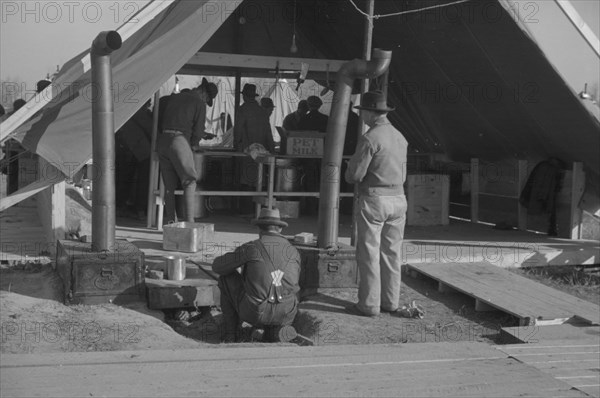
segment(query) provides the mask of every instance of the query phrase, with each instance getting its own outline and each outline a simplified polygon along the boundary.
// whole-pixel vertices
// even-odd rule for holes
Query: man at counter
[[[309,111],[307,100],[301,100],[298,104],[297,110],[289,114],[285,117],[283,121],[282,126],[285,131],[292,131],[299,130],[298,126],[300,119]]]
[[[283,227],[287,227],[287,223],[281,220],[279,210],[263,208],[258,218],[251,222],[259,227],[259,239],[244,244],[234,251],[215,258],[212,268],[219,275],[220,301],[223,314],[223,341],[228,342],[239,341],[240,321],[246,322],[258,329],[262,327],[268,341],[288,341],[296,337],[295,329],[291,326],[298,309],[297,294],[299,290],[300,256],[297,250],[281,233]]]
[[[157,140],[157,149],[161,171],[165,185],[165,223],[176,222],[175,203],[175,191],[180,181],[184,191],[185,213],[179,220],[194,221],[196,184],[197,176],[192,148],[197,146],[201,138],[209,138],[213,135],[205,133],[206,105],[211,106],[218,92],[217,86],[203,78],[202,83],[197,87],[187,92],[171,95],[166,103],[161,122],[161,131]]]
[[[267,111],[269,118],[273,114],[274,110],[275,107],[272,99],[267,97],[263,97],[265,98],[261,98],[260,105],[263,108]]]
[[[234,140],[236,151],[243,151],[254,143],[261,144],[264,148],[270,152],[274,152],[274,142],[269,121],[269,114],[267,110],[260,106],[256,99],[258,95],[256,92],[256,85],[252,84],[245,84],[241,93],[243,97],[244,102],[239,109],[234,126]]]
[[[356,151],[350,160],[344,177],[348,183],[358,184],[358,199],[356,219],[357,227],[357,238],[356,257],[360,279],[357,304],[347,308],[350,313],[363,316],[377,316],[381,311],[394,312],[398,310],[401,279],[401,250],[406,218],[407,204],[403,188],[406,176],[407,142],[401,133],[392,126],[386,115],[395,108],[388,107],[385,96],[379,90],[363,94],[360,106],[356,106],[369,130],[359,138]]]
[[[315,96],[309,96],[307,99],[307,104],[309,109],[307,113],[300,118],[298,125],[298,130],[304,130],[317,131],[322,133],[326,133],[328,121],[328,116],[318,111],[323,103],[319,97]]]

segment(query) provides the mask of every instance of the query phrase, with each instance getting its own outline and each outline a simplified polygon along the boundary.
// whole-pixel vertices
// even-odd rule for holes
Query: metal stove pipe
[[[92,106],[93,170],[92,217],[92,251],[115,251],[115,225],[116,221],[115,186],[115,148],[113,102],[112,91],[112,75],[110,54],[121,47],[122,43],[121,36],[115,31],[103,31],[94,40],[91,47],[91,66]]]
[[[340,172],[349,107],[354,79],[375,78],[383,74],[390,65],[392,52],[374,48],[371,61],[356,59],[343,64],[337,74],[336,79],[336,87],[327,128],[327,135],[321,171],[320,195],[317,245],[321,248],[337,247],[339,215],[338,211],[340,182]]]

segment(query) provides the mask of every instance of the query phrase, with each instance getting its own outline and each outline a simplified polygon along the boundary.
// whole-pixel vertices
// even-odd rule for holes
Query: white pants
[[[356,256],[360,280],[358,295],[358,308],[363,312],[369,314],[378,314],[381,307],[387,310],[394,310],[398,308],[401,282],[401,250],[406,220],[407,203],[405,195],[393,196],[365,196],[361,195],[358,200],[357,213],[357,233]]]

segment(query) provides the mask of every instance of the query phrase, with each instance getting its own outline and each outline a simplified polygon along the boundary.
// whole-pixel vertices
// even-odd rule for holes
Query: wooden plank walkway
[[[594,397],[600,397],[600,327],[580,327],[571,325],[536,326],[534,331],[530,326],[525,330],[511,330],[510,333],[521,338],[527,335],[528,344],[521,344],[497,346],[497,349],[526,364],[534,367]]]
[[[425,263],[421,264],[409,264],[408,269],[425,275],[438,281],[440,291],[448,291],[455,290],[473,297],[476,301],[476,309],[485,310],[490,308],[497,309],[515,316],[522,320],[523,325],[531,324],[534,319],[538,324],[547,321],[563,322],[575,317],[594,325],[600,325],[600,306],[575,297],[513,273],[507,270],[485,263]]]
[[[13,397],[30,396],[205,396],[349,396],[440,397],[499,397],[522,396],[551,397],[582,397],[587,396],[566,383],[523,363],[484,343],[439,343],[302,347],[265,345],[258,347],[220,347],[211,349],[72,353],[37,355],[4,355],[0,367],[0,381],[4,395]]]
[[[39,261],[45,263],[50,262],[50,257],[39,254],[48,251],[52,242],[47,242],[41,222],[39,218],[36,205],[34,199],[29,199],[16,206],[14,206],[0,212],[0,260],[4,263],[15,263],[31,261]]]
[[[568,340],[574,344],[595,344],[600,346],[600,326],[591,326],[566,324],[554,325],[540,326],[536,325],[515,327],[507,327],[501,328],[503,340],[512,343],[528,343],[547,344],[547,342]]]

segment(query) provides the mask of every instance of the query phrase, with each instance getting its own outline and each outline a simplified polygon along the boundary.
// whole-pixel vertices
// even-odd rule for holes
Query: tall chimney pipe
[[[340,179],[340,172],[350,101],[354,79],[365,78],[373,79],[383,74],[390,65],[392,52],[374,48],[371,61],[356,59],[343,64],[337,74],[336,79],[336,87],[333,99],[333,105],[328,122],[326,143],[322,163],[321,172],[320,195],[317,245],[321,248],[337,248],[338,236],[338,215]]]
[[[115,206],[115,149],[113,103],[112,92],[112,75],[110,54],[121,47],[122,43],[121,36],[115,31],[103,31],[94,40],[91,47],[92,122],[93,154],[93,173],[92,216],[92,251],[115,251],[115,225],[116,221]]]

